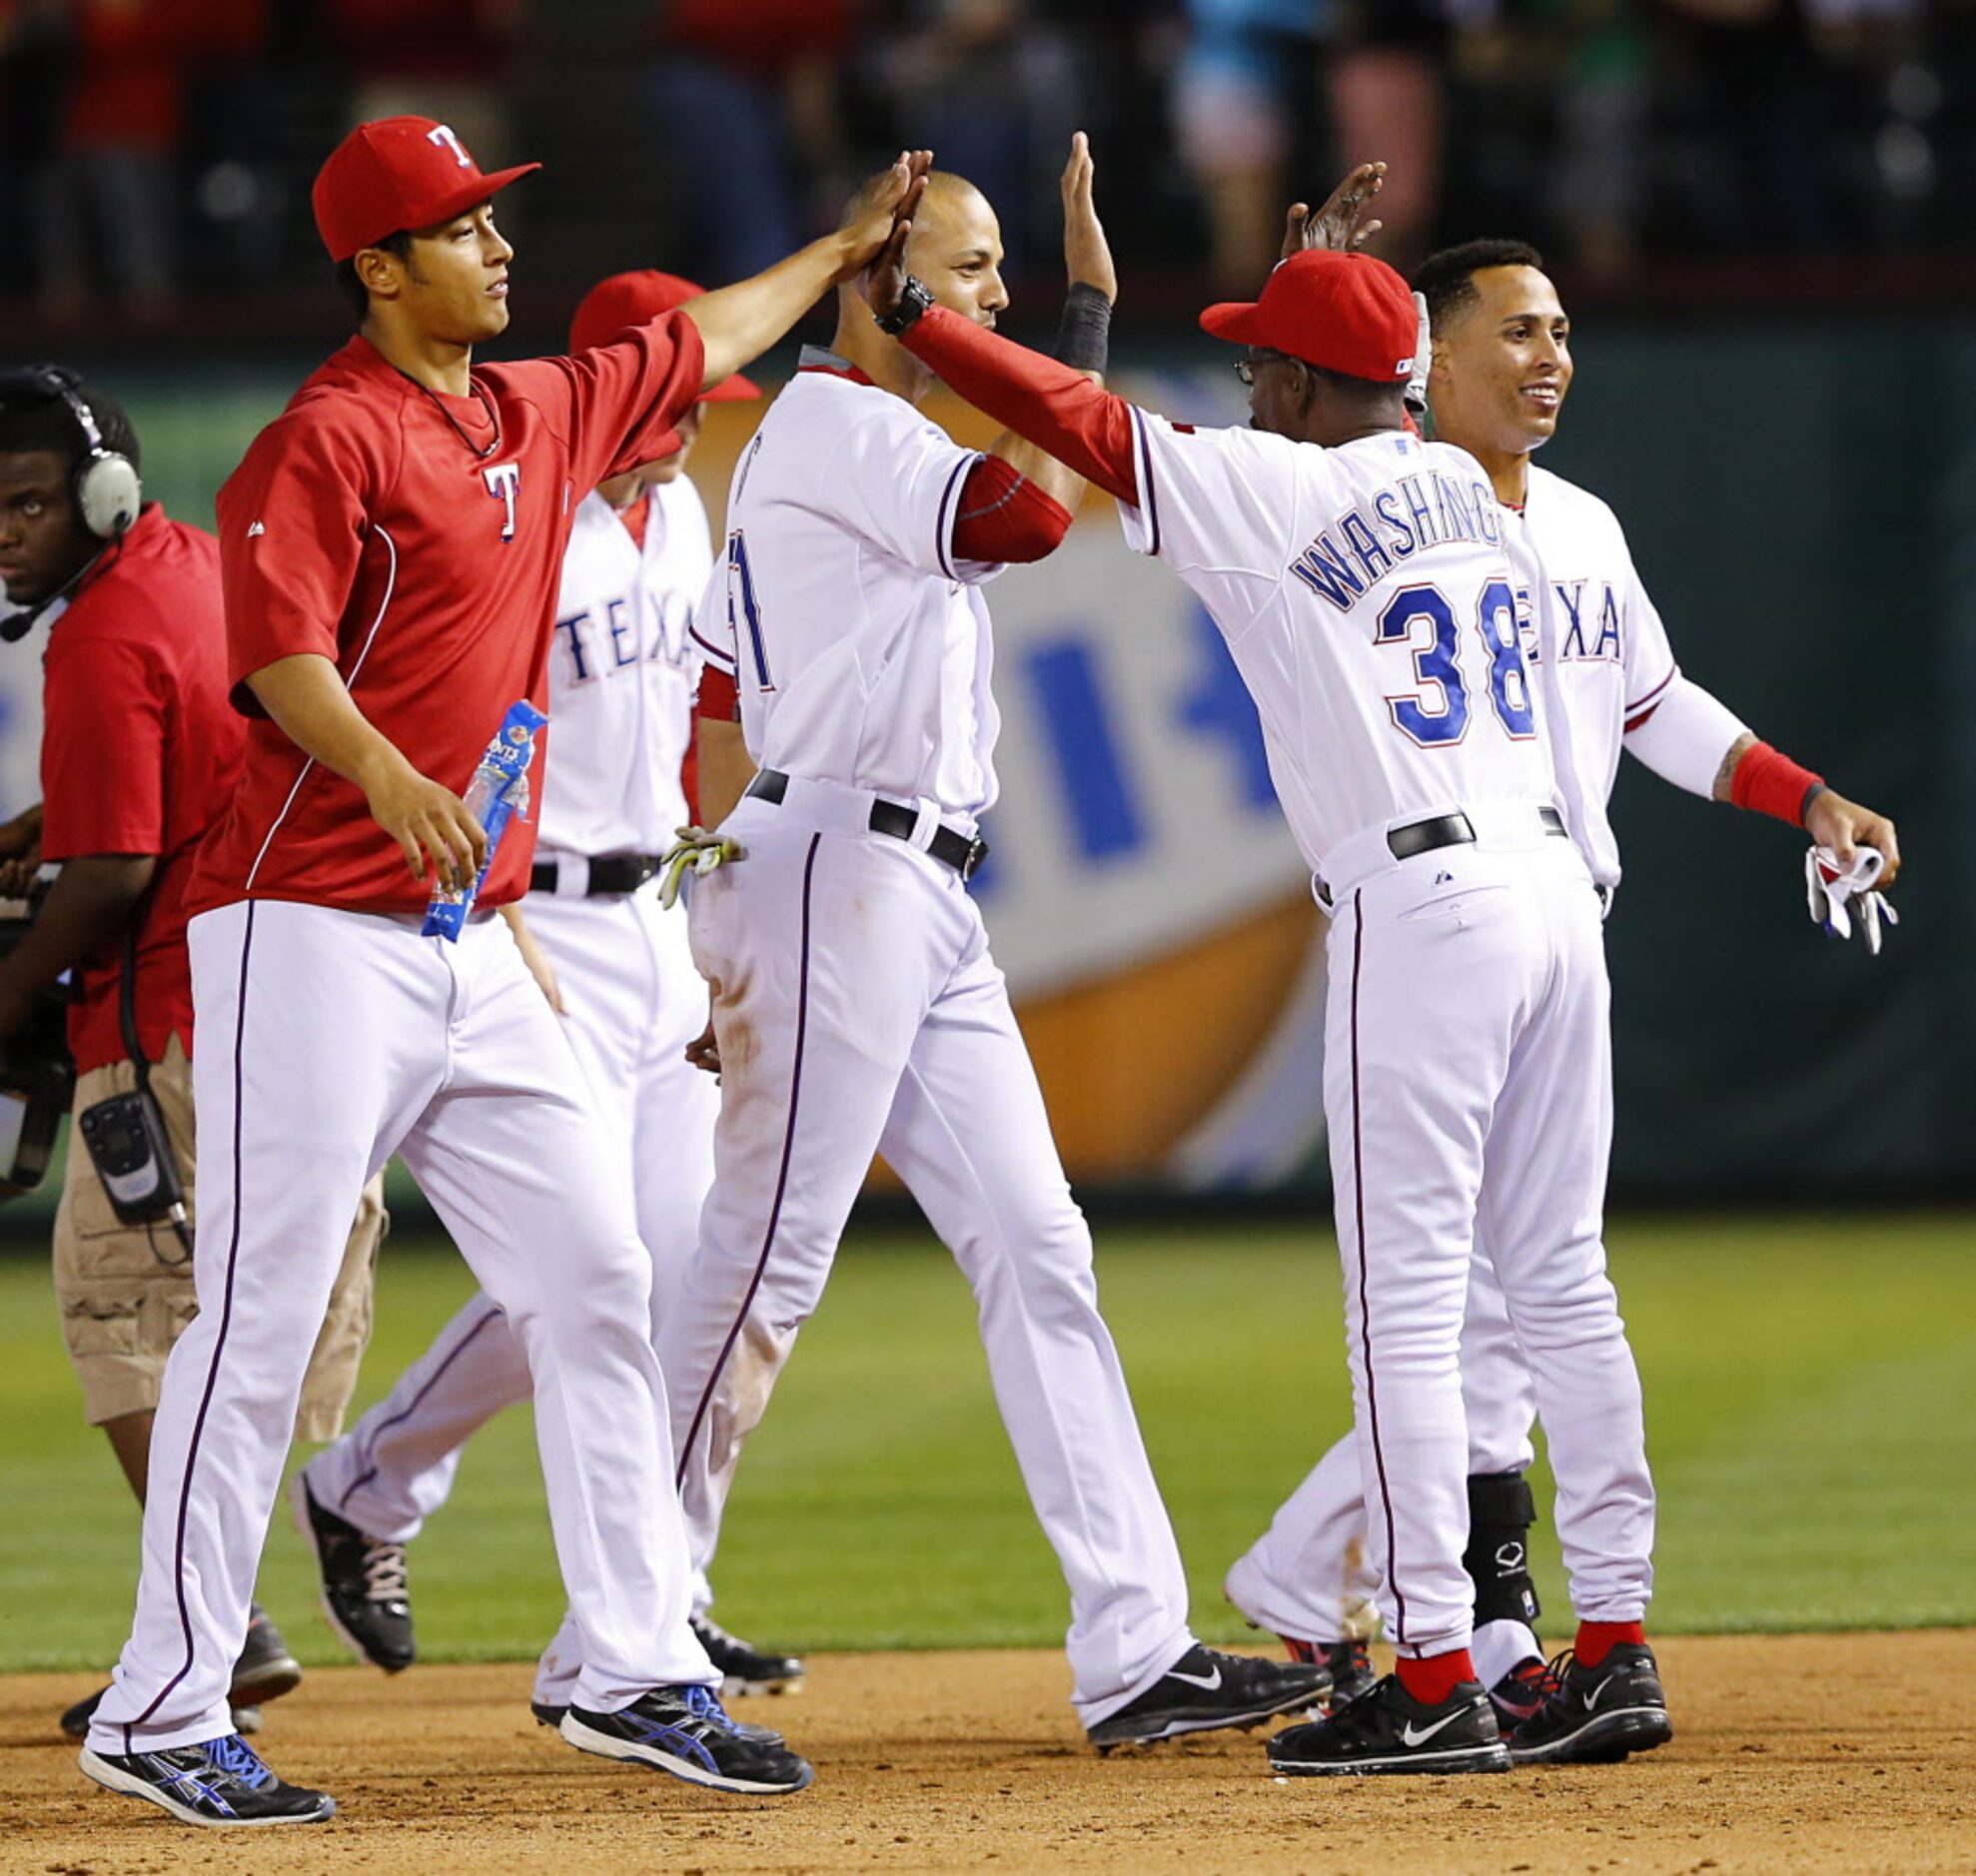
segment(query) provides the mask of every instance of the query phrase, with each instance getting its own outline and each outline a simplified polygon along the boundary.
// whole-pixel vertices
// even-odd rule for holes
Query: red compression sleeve
[[[934,307],[907,329],[900,342],[964,401],[1049,453],[1076,472],[1120,499],[1137,502],[1131,406],[1067,366],[1001,338],[947,309]]]
[[[1043,559],[1060,545],[1072,521],[1069,510],[1003,460],[989,455],[976,462],[963,483],[960,510],[953,529],[953,557],[989,563],[1028,562]]]
[[[702,670],[694,702],[694,715],[707,720],[733,722],[740,718],[737,683],[734,675],[708,663]]]
[[[1811,790],[1823,785],[1822,778],[1800,766],[1767,743],[1756,741],[1743,753],[1730,779],[1731,799],[1736,806],[1764,813],[1795,827],[1801,827]]]

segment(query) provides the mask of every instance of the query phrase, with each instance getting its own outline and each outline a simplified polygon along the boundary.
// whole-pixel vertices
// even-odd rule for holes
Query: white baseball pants
[[[976,908],[955,872],[904,841],[868,832],[869,794],[794,778],[780,806],[745,797],[726,824],[747,857],[695,882],[689,915],[695,958],[712,987],[723,1078],[713,1185],[702,1216],[699,1250],[661,1333],[689,1538],[697,1560],[709,1550],[740,1450],[825,1284],[843,1226],[875,1152],[883,1151],[974,1288],[991,1379],[1030,1496],[1070,1584],[1074,1705],[1087,1726],[1114,1711],[1163,1674],[1191,1646],[1183,1566],[1138,1428],[1118,1355],[1098,1309],[1091,1238],[1062,1172],[1038,1085]]]
[[[1464,1567],[1471,1448],[1459,1362],[1471,1256],[1478,1240],[1490,1259],[1529,1372],[1557,1483],[1556,1518],[1575,1611],[1588,1620],[1639,1620],[1650,1595],[1653,1512],[1637,1375],[1605,1269],[1600,1220],[1611,1125],[1608,1005],[1596,896],[1570,842],[1528,832],[1528,811],[1469,809],[1483,839],[1395,861],[1384,851],[1357,876],[1331,868],[1326,1096],[1363,1491],[1385,1632],[1404,1654],[1427,1656],[1470,1643],[1474,1593]]]
[[[1225,1584],[1230,1598],[1250,1619],[1286,1637],[1331,1641],[1376,1632],[1379,1579],[1372,1565],[1364,1488],[1356,1432],[1349,1431],[1328,1450],[1277,1512],[1268,1530],[1231,1566]],[[1472,1255],[1459,1353],[1471,1474],[1524,1471],[1535,1456],[1529,1437],[1535,1403],[1528,1369],[1509,1322],[1507,1306],[1487,1255],[1479,1242]],[[1527,1641],[1513,1643],[1503,1671],[1531,1652]],[[1484,1672],[1485,1683],[1500,1676]]]
[[[652,1260],[654,1325],[695,1245],[699,1210],[712,1176],[712,1133],[719,1097],[714,1078],[688,1065],[683,1051],[706,1023],[707,991],[692,963],[683,910],[659,908],[655,880],[631,895],[589,898],[531,894],[522,906],[527,923],[551,961],[564,1007],[563,1026],[606,1129],[613,1176],[629,1185],[641,1238]],[[372,1536],[409,1543],[450,1494],[464,1444],[490,1417],[531,1395],[526,1356],[485,1290],[465,1305],[389,1394],[305,1467],[316,1499]],[[551,1704],[567,1704],[579,1657],[572,1623],[567,1620],[545,1657],[535,1697]],[[692,1591],[696,1610],[711,1602],[701,1574]]]
[[[135,1625],[90,1732],[95,1750],[119,1753],[191,1743],[231,1731],[226,1693],[294,1421],[297,1395],[359,1191],[399,1151],[526,1353],[534,1382],[537,1436],[560,1567],[582,1639],[581,1704],[614,1711],[657,1683],[715,1680],[687,1625],[689,1566],[673,1491],[665,1395],[649,1337],[651,1272],[625,1185],[572,1050],[497,917],[472,920],[457,945],[419,936],[419,920],[271,901],[235,905],[195,918],[189,932],[199,1036],[194,1082],[201,1130],[199,1315],[172,1353],[156,1421]]]

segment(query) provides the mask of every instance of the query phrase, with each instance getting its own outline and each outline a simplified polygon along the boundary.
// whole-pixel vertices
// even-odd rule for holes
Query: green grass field
[[[1656,1626],[1670,1632],[1976,1623],[1976,1228],[1966,1217],[1821,1222],[1661,1221],[1615,1226],[1612,1258],[1643,1369],[1662,1513]],[[902,1232],[852,1243],[742,1470],[716,1575],[729,1625],[800,1648],[1051,1644],[1066,1625],[1062,1583],[1028,1510],[991,1402],[965,1284],[931,1238]],[[1197,1626],[1213,1640],[1244,1632],[1220,1594],[1219,1575],[1347,1419],[1339,1284],[1329,1231],[1275,1227],[1101,1231],[1100,1280],[1193,1578]],[[0,1669],[103,1667],[124,1636],[134,1577],[137,1518],[102,1436],[82,1426],[41,1263],[12,1257],[0,1275]],[[553,1629],[560,1607],[527,1415],[516,1409],[485,1431],[465,1460],[456,1496],[412,1552],[422,1647],[432,1660],[529,1657]],[[397,1241],[386,1254],[378,1331],[358,1400],[374,1400],[472,1287],[450,1252]],[[267,1549],[262,1594],[307,1658],[337,1658],[284,1505]],[[1557,1631],[1565,1603],[1553,1544],[1542,1545],[1537,1573]]]

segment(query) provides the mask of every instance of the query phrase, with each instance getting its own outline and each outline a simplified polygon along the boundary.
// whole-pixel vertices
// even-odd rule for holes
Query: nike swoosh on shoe
[[[1468,1709],[1464,1708],[1446,1716],[1429,1726],[1417,1728],[1411,1720],[1404,1724],[1401,1731],[1402,1740],[1410,1748],[1423,1744],[1457,1721],[1467,1716]]]

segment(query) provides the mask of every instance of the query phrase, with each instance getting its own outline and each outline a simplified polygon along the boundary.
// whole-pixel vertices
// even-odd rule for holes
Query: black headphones
[[[141,482],[135,466],[124,454],[106,449],[92,410],[79,393],[81,378],[69,368],[43,364],[0,374],[0,405],[28,401],[65,403],[75,422],[84,448],[69,469],[70,490],[84,528],[99,541],[118,542],[136,519],[142,502]],[[0,641],[18,642],[56,600],[68,597],[100,558],[97,554],[42,602],[0,618]]]
[[[78,393],[83,381],[69,368],[46,364],[30,366],[0,376],[0,404],[30,399],[66,404],[74,420],[85,448],[70,469],[71,491],[85,529],[98,539],[115,540],[135,522],[141,503],[141,482],[135,466],[123,454],[106,449],[92,410]]]

